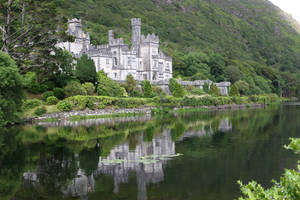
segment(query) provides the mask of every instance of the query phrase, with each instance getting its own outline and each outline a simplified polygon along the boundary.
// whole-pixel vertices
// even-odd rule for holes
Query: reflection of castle
[[[154,163],[142,163],[139,161],[142,157],[154,155],[160,156],[173,155],[175,154],[175,143],[171,140],[170,129],[168,129],[151,141],[153,142],[142,142],[143,136],[139,138],[141,142],[136,147],[134,151],[130,151],[129,147],[129,143],[125,143],[118,146],[111,150],[109,155],[104,159],[100,157],[98,168],[93,174],[92,176],[88,177],[83,174],[81,170],[78,171],[78,177],[74,179],[72,184],[63,192],[66,194],[70,194],[73,196],[79,196],[83,199],[87,199],[87,195],[89,191],[94,191],[94,177],[103,174],[114,176],[114,192],[119,193],[119,185],[123,183],[128,183],[129,172],[132,171],[136,172],[138,191],[138,199],[143,200],[147,199],[146,185],[149,183],[156,183],[160,182],[164,179],[163,166],[166,162],[165,160],[159,160]],[[120,160],[120,163],[115,163],[116,160]]]
[[[147,200],[147,184],[152,183],[158,183],[164,180],[164,174],[163,167],[167,161],[163,159],[159,159],[155,162],[149,163],[145,162],[141,162],[141,158],[154,155],[161,157],[173,155],[175,154],[175,143],[171,137],[171,129],[167,128],[164,132],[157,136],[150,142],[143,142],[143,135],[138,136],[139,144],[136,146],[134,151],[129,149],[129,143],[127,142],[113,148],[108,156],[104,158],[100,157],[97,169],[89,176],[86,176],[82,169],[77,170],[77,175],[67,187],[61,189],[65,196],[71,195],[73,197],[79,197],[83,200],[88,199],[88,193],[95,191],[95,177],[102,175],[109,175],[113,177],[114,183],[114,193],[119,193],[119,185],[123,183],[128,183],[129,179],[129,172],[135,172],[136,176],[138,193],[138,200]],[[204,135],[213,133],[212,127],[205,129],[204,127],[199,130],[186,131],[181,139],[182,140],[187,137],[200,137]],[[232,126],[228,118],[224,118],[218,125],[218,131],[227,131],[232,129]],[[34,183],[39,182],[36,171],[32,173],[24,173],[24,179]]]

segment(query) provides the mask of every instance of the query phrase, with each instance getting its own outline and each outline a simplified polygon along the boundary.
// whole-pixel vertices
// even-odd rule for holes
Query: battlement
[[[131,21],[131,25],[134,26],[141,26],[142,22],[141,24],[141,19],[139,18],[132,18]]]
[[[146,37],[143,35],[142,34],[141,41],[143,43],[152,43],[159,44],[159,37],[157,36],[153,33],[152,34],[148,34]]]
[[[80,26],[82,22],[81,19],[74,18],[72,19],[68,19],[68,24],[80,24]]]

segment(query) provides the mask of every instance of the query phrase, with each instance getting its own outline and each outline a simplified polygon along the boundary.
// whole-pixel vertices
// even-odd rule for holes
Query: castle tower
[[[113,30],[109,30],[108,37],[109,35],[109,45],[112,45],[114,40],[114,34]]]
[[[132,32],[132,50],[136,51],[138,52],[140,44],[141,38],[141,19],[139,18],[133,18],[132,20],[131,18]]]

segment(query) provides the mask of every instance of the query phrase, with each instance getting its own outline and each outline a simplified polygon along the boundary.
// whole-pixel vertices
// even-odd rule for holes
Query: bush
[[[70,102],[66,101],[62,101],[57,104],[57,109],[61,111],[62,112],[66,112],[71,111],[72,107]]]
[[[42,95],[43,102],[44,100],[46,102],[48,97],[53,96],[54,96],[54,92],[50,91],[46,91],[48,92],[44,92]]]
[[[59,100],[54,96],[51,96],[47,98],[46,103],[49,105],[56,105],[57,104]]]
[[[53,81],[48,81],[44,82],[44,85],[46,85],[48,89],[48,90],[52,90],[56,87],[56,83]]]
[[[86,95],[87,93],[85,89],[79,82],[75,81],[70,81],[64,89],[65,94],[67,97],[79,95]]]
[[[62,88],[54,88],[53,90],[54,96],[60,100],[64,99],[65,97],[64,89]]]
[[[41,91],[40,85],[38,83],[34,83],[31,85],[30,86],[28,89],[29,92],[33,94],[39,94]]]
[[[37,108],[34,112],[35,115],[40,116],[46,113],[46,111],[45,107],[41,107]]]
[[[19,121],[19,114],[22,109],[22,105],[24,97],[23,88],[22,78],[15,63],[10,57],[9,55],[0,51],[0,126],[4,126],[8,124],[12,124]]]
[[[94,87],[93,83],[87,82],[83,84],[82,85],[85,90],[86,90],[88,96],[89,95],[93,95],[95,91],[95,85]]]
[[[153,86],[152,88],[153,92],[153,95],[156,96],[166,96],[167,94],[166,93],[161,87],[157,86]]]
[[[126,78],[126,83],[125,81],[124,87],[129,96],[134,97],[140,96],[140,92],[138,87],[138,83],[130,73]]]
[[[190,90],[190,94],[196,95],[200,95],[198,96],[203,95],[206,93],[200,88],[196,87]]]
[[[28,100],[27,100],[24,102],[22,107],[24,111],[26,111],[37,107],[41,105],[42,103],[40,100],[36,99],[30,99]]]
[[[98,75],[98,86],[97,91],[98,95],[102,96],[119,97],[123,97],[127,96],[127,94],[125,88],[122,87],[116,82],[107,77],[103,70],[102,70],[97,73]]]

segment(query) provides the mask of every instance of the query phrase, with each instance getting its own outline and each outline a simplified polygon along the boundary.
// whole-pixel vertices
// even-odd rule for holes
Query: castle
[[[129,45],[125,44],[122,38],[115,38],[112,29],[108,33],[109,44],[95,46],[90,43],[90,35],[82,30],[82,25],[81,20],[77,19],[68,20],[68,33],[75,38],[75,42],[68,42],[60,43],[56,46],[68,50],[74,57],[79,58],[82,54],[86,54],[94,61],[97,71],[103,70],[111,79],[118,81],[125,81],[128,74],[131,74],[137,81],[147,80],[154,82],[162,81],[167,82],[172,76],[173,71],[172,68],[172,58],[165,55],[159,47],[159,37],[154,34],[149,34],[145,36],[141,34],[141,19],[137,18],[131,19],[132,31],[132,44],[130,48]]]

